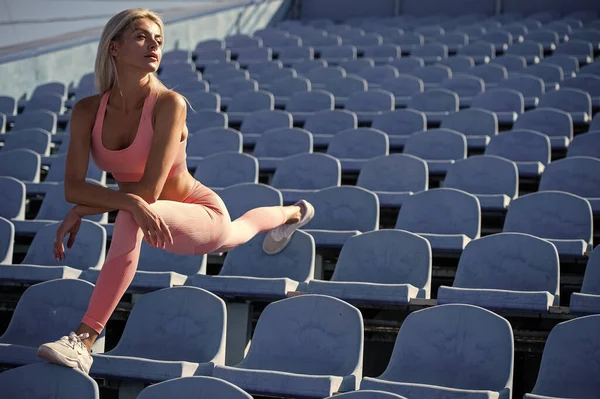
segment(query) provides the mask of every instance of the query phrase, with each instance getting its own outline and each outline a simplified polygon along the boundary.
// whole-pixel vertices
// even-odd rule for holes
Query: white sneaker
[[[57,341],[50,343],[43,344],[38,348],[37,355],[43,359],[55,364],[62,365],[79,370],[88,374],[93,362],[93,359],[87,348],[81,340],[89,337],[88,333],[78,335],[72,332],[67,336],[63,336]]]
[[[290,240],[294,231],[305,225],[314,217],[315,211],[313,206],[307,200],[302,200],[293,205],[299,206],[301,209],[301,217],[298,222],[289,224],[284,224],[273,229],[268,232],[263,242],[263,251],[268,254],[273,255],[279,253],[286,247]]]

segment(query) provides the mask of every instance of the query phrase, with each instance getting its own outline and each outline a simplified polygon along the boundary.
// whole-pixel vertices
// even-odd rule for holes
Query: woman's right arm
[[[90,155],[91,137],[97,107],[94,98],[90,97],[81,100],[74,106],[71,117],[70,141],[66,161],[64,184],[65,190],[65,198],[67,202],[94,208],[102,208],[107,211],[116,210],[125,210],[130,211],[139,206],[141,198],[135,194],[127,193],[90,183],[85,180],[87,173]]]
[[[71,135],[66,161],[64,184],[66,201],[80,206],[78,210],[82,215],[102,213],[114,210],[123,210],[131,212],[142,231],[147,242],[156,247],[164,248],[167,242],[173,243],[172,236],[168,227],[162,218],[149,205],[140,195],[116,190],[86,182],[86,178],[90,154],[92,130],[97,110],[97,102],[92,96],[81,100],[74,106],[71,117]]]

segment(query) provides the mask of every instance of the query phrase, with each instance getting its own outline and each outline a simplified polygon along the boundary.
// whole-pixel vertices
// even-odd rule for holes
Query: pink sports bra
[[[103,123],[110,92],[106,92],[102,97],[93,128],[91,144],[91,155],[98,168],[111,173],[117,182],[138,182],[143,175],[151,147],[154,130],[152,124],[152,114],[157,98],[156,93],[152,93],[145,98],[139,124],[134,141],[126,148],[119,150],[109,150],[103,145],[102,138]],[[180,147],[169,173],[168,180],[175,177],[187,169],[186,160],[186,139],[180,143]]]

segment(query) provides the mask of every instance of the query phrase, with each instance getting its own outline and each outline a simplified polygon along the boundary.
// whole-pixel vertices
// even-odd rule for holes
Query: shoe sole
[[[89,375],[89,370],[86,370],[82,363],[79,360],[68,357],[50,348],[45,346],[38,347],[37,355],[41,358],[51,363],[64,366],[75,369],[79,370]]]
[[[272,250],[268,251],[268,243],[266,246],[265,244],[269,239],[269,235],[265,236],[265,241],[263,241],[263,251],[269,255],[273,255],[277,254],[283,250],[288,244],[292,237],[294,232],[310,222],[314,216],[315,213],[314,208],[309,202],[307,202],[308,206],[308,215],[307,219],[303,222],[298,224],[295,228],[293,232],[284,240],[277,242],[278,245]]]

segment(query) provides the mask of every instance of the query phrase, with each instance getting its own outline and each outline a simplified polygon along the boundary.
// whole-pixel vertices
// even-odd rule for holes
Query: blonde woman
[[[113,16],[104,28],[99,45],[95,65],[95,82],[100,94],[83,99],[74,106],[71,119],[71,134],[65,174],[65,195],[68,202],[76,204],[58,228],[54,248],[54,257],[59,260],[66,259],[63,241],[68,234],[67,249],[73,245],[83,216],[118,210],[110,247],[84,317],[78,329],[54,342],[41,345],[37,354],[44,359],[88,373],[92,363],[91,348],[134,276],[138,263],[142,239],[153,246],[179,254],[205,254],[213,252],[225,252],[248,241],[259,232],[269,231],[262,246],[266,252],[273,254],[283,250],[294,230],[309,222],[315,211],[307,201],[301,201],[293,206],[255,208],[232,222],[222,200],[212,191],[193,178],[186,166],[186,101],[182,96],[166,88],[154,75],[160,64],[164,38],[164,25],[157,15],[145,9],[130,9]],[[119,186],[119,191],[87,183],[85,179],[90,155],[100,168],[112,173]]]

